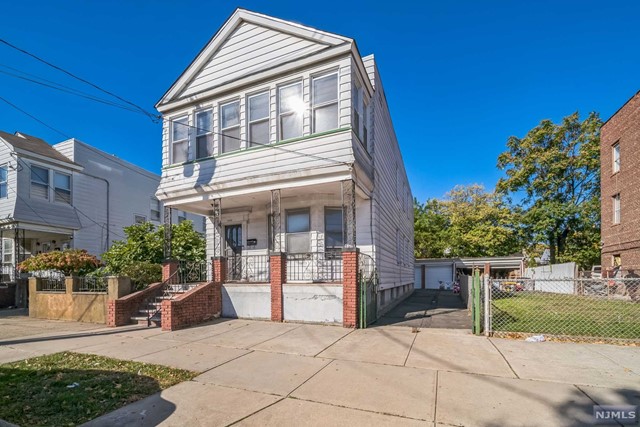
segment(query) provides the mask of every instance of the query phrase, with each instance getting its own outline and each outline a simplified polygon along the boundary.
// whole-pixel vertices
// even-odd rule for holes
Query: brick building
[[[605,271],[619,266],[622,271],[634,270],[640,273],[640,167],[640,97],[640,90],[632,97],[603,125],[601,133],[601,174],[602,266]]]

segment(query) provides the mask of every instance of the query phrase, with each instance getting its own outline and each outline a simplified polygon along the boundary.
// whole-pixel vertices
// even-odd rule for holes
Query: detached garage
[[[452,259],[415,259],[415,276],[414,287],[417,289],[440,289],[440,282],[450,285],[455,279],[455,272],[456,260]]]

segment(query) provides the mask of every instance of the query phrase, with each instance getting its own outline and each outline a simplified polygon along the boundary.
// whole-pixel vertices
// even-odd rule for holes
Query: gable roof
[[[248,76],[257,72],[283,65],[337,46],[353,46],[353,39],[284,20],[238,8],[209,41],[192,62],[157,103],[156,108],[169,103],[175,100],[195,95],[205,90]]]
[[[14,150],[26,153],[31,153],[75,166],[80,166],[59,152],[45,141],[39,138],[20,132],[16,132],[16,134],[11,134],[1,131],[0,132],[0,139],[4,140],[8,145],[12,146]]]

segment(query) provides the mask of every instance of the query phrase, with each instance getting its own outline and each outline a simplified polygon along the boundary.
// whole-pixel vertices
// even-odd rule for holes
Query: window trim
[[[300,135],[285,139],[282,136],[282,117],[296,114],[295,109],[285,112],[281,112],[281,99],[282,101],[281,93],[282,89],[297,85],[299,85],[302,102],[304,103],[304,79],[301,78],[291,82],[278,85],[276,87],[277,92],[276,97],[277,125],[277,130],[276,141],[278,142],[305,136],[304,135],[304,113],[303,111],[300,126]]]
[[[242,145],[241,128],[242,121],[241,106],[240,99],[234,98],[219,103],[218,108],[218,120],[220,131],[218,149],[219,154],[225,154],[239,151],[243,149]],[[238,121],[237,125],[227,127],[223,127],[223,114],[222,112],[223,108],[236,102],[238,106]],[[238,129],[238,140],[240,147],[236,150],[224,151],[224,145],[225,131],[227,131],[236,128]]]
[[[185,113],[178,116],[172,117],[169,118],[170,128],[170,132],[169,136],[170,140],[170,164],[179,164],[184,163],[189,161],[189,113]],[[186,138],[178,140],[174,140],[174,131],[177,121],[181,120],[186,119],[187,134]],[[186,143],[186,153],[184,162],[176,162],[175,160],[174,145],[180,143]]]
[[[206,156],[199,156],[198,149],[198,138],[211,135],[211,140],[213,145],[214,139],[214,111],[213,106],[208,106],[198,109],[193,112],[194,119],[195,133],[195,139],[194,160],[200,160],[212,157],[214,156],[214,151],[215,147],[212,145],[210,154]],[[200,134],[200,129],[198,126],[198,115],[199,115],[210,111],[211,115],[210,129],[208,132]]]
[[[263,90],[246,95],[246,99],[245,103],[246,107],[246,126],[247,144],[247,148],[252,147],[258,147],[271,144],[270,124],[271,114],[271,96],[270,89],[268,88]],[[267,95],[267,101],[268,109],[266,117],[254,120],[251,119],[250,101],[252,98]],[[251,125],[262,123],[266,121],[269,131],[267,144],[254,144],[251,132]]]
[[[73,175],[69,173],[61,172],[56,170],[52,170],[53,174],[53,202],[58,203],[64,204],[73,205]],[[58,193],[60,191],[68,191],[65,189],[61,189],[56,186],[55,179],[56,174],[63,175],[69,177],[69,202],[57,199]]]
[[[618,193],[612,196],[612,202],[613,214],[612,221],[613,225],[620,224],[621,220],[621,200],[620,193]]]
[[[46,198],[37,198],[37,199],[50,201],[50,181],[51,169],[47,168],[34,164],[29,164],[30,174],[30,180],[29,197],[34,199],[33,195],[32,190],[34,184],[46,187]],[[33,168],[37,168],[47,172],[47,181],[45,184],[37,182],[34,183],[33,176]]]
[[[311,134],[325,132],[340,128],[340,110],[339,106],[340,96],[340,79],[339,70],[333,70],[316,74],[311,76],[310,81],[311,103],[310,101]],[[336,77],[336,96],[335,100],[327,101],[315,105],[315,97],[314,82],[335,75]],[[315,109],[327,107],[333,105],[337,105],[336,127],[333,129],[327,129],[319,132],[316,130],[315,115]]]
[[[612,145],[612,168],[613,174],[620,172],[621,164],[621,150],[619,140]],[[616,152],[617,154],[617,160],[616,157]]]
[[[149,214],[150,221],[161,222],[162,216],[162,208],[160,200],[153,196],[151,196],[150,199],[150,216]],[[151,203],[152,203],[155,202],[157,203],[158,220],[154,219],[154,215],[153,214],[155,210],[153,209],[152,208]]]

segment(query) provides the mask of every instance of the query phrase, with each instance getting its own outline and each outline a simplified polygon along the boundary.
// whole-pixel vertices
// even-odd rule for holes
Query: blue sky
[[[420,2],[324,1],[317,9],[293,0],[249,1],[238,3],[215,1],[38,1],[2,3],[3,16],[0,37],[40,56],[151,110],[157,101],[237,6],[355,38],[361,53],[376,55],[414,194],[419,200],[441,196],[457,184],[481,183],[491,190],[502,173],[494,167],[509,135],[522,136],[543,118],[557,120],[577,110],[584,114],[597,110],[605,120],[640,88],[640,25],[640,1],[426,1]],[[153,171],[160,172],[160,127],[144,116],[86,100],[15,79],[1,72],[16,73],[7,66],[99,95],[87,87],[0,44],[0,95],[58,130]],[[53,144],[65,138],[0,101],[0,129],[10,132],[18,130],[41,137]]]

